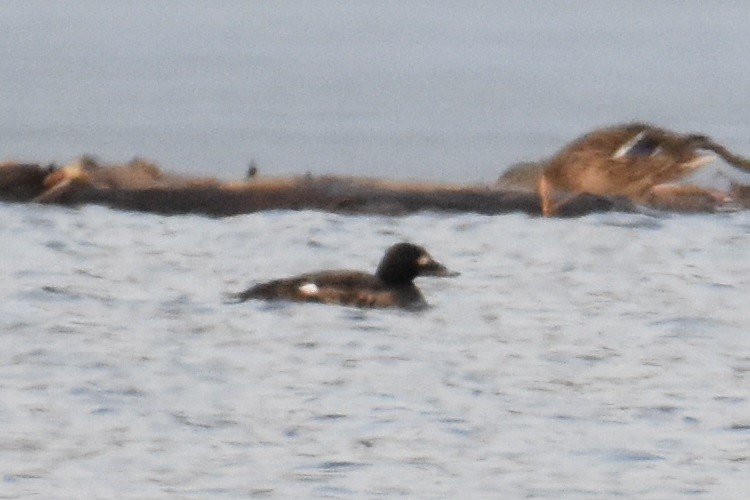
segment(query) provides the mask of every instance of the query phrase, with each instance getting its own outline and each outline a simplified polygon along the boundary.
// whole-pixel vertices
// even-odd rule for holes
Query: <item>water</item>
[[[494,217],[426,213],[405,217],[358,217],[308,212],[271,212],[224,219],[127,213],[96,207],[67,208],[0,204],[0,249],[0,498],[91,498],[404,497],[427,498],[745,498],[750,482],[749,326],[747,256],[749,213],[663,217],[603,213],[573,220],[546,220],[515,214]],[[642,118],[675,129],[708,133],[740,152],[750,153],[746,83],[747,7],[743,2],[463,2],[127,2],[9,0],[0,14],[0,156],[35,161],[65,161],[88,152],[112,162],[144,155],[171,171],[237,178],[255,157],[263,174],[336,173],[474,182],[491,180],[512,162],[547,156],[576,135],[603,124]],[[385,247],[404,238],[422,244],[461,277],[418,281],[432,308],[420,314],[318,305],[223,304],[223,295],[264,279],[324,268],[374,269]]]
[[[601,2],[593,0],[539,1],[518,5],[509,2],[347,1],[202,2],[194,0],[62,3],[51,0],[7,0],[0,17],[0,156],[43,162],[63,162],[89,152],[107,161],[126,161],[137,155],[156,161],[168,170],[229,178],[241,177],[254,157],[262,174],[329,173],[467,181],[491,181],[511,163],[548,156],[574,137],[597,126],[632,120],[646,120],[678,130],[704,132],[742,153],[750,152],[747,96],[743,84],[750,79],[745,47],[750,46],[745,2],[724,0]]]
[[[747,490],[750,453],[748,381],[750,354],[746,301],[750,288],[745,262],[750,214],[653,218],[630,214],[595,215],[576,220],[540,220],[521,215],[500,216],[421,214],[405,218],[343,216],[310,212],[275,212],[224,219],[123,213],[97,207],[74,209],[4,204],[2,211],[2,358],[0,362],[1,488],[5,497],[185,497],[189,498],[405,496],[416,497],[670,497],[741,498]],[[402,238],[422,243],[461,277],[418,281],[433,307],[422,313],[310,305],[224,304],[221,296],[258,280],[321,268],[374,268],[384,248]]]

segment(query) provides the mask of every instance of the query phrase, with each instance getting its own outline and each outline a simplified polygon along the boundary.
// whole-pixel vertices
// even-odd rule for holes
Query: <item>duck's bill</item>
[[[445,266],[434,260],[430,260],[421,265],[419,274],[422,276],[449,277],[455,277],[461,274],[458,272],[452,271],[445,267]]]

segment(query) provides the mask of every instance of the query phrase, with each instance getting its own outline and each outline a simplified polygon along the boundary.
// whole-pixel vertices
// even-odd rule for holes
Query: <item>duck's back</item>
[[[421,307],[425,304],[424,298],[414,284],[393,286],[385,283],[372,274],[356,271],[322,271],[258,284],[237,295],[236,300],[243,301],[252,299],[269,300],[279,300],[342,304],[360,307],[400,307],[404,308]]]
[[[565,190],[603,195],[622,195],[638,200],[647,195],[654,186],[678,179],[692,172],[696,164],[692,161],[695,157],[692,137],[673,133],[650,125],[637,123],[596,130],[574,141],[559,152],[550,160],[545,176],[555,187]]]

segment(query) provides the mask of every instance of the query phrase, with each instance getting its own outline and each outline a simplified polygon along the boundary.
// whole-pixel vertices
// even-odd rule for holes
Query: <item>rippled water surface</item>
[[[92,206],[77,209],[1,204],[2,228],[0,409],[3,431],[0,441],[0,489],[5,497],[282,497],[410,496],[415,497],[671,497],[740,498],[747,491],[750,454],[750,352],[747,261],[749,214],[667,217],[609,214],[574,220],[542,220],[520,215],[495,216],[423,214],[403,218],[343,216],[310,212],[275,212],[222,219],[125,213]],[[314,305],[225,304],[222,296],[258,280],[326,267],[373,269],[387,245],[403,239],[421,243],[461,276],[451,279],[421,278],[418,283],[433,307],[421,313]]]

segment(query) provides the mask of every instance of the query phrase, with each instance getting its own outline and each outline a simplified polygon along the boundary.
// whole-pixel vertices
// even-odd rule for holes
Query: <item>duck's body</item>
[[[388,285],[374,275],[362,272],[341,270],[343,271],[326,271],[307,274],[285,279],[276,280],[256,285],[241,293],[237,298],[243,301],[248,299],[281,300],[304,302],[332,303],[360,307],[385,307],[420,308],[427,305],[423,295],[413,283],[402,285]]]
[[[565,147],[549,160],[537,186],[543,213],[547,215],[555,213],[555,205],[561,194],[589,193],[602,196],[625,197],[637,203],[652,203],[661,198],[674,197],[683,194],[691,196],[703,195],[714,198],[715,193],[692,186],[688,187],[670,184],[683,178],[713,160],[713,156],[704,154],[701,150],[712,150],[731,162],[744,160],[731,154],[705,136],[692,134],[679,134],[642,123],[635,123],[596,130],[578,139]]]
[[[339,270],[315,272],[258,284],[236,295],[235,299],[242,301],[253,299],[329,303],[360,307],[372,307],[376,308],[391,307],[415,309],[425,307],[427,304],[422,294],[413,282],[418,275],[447,276],[452,274],[441,264],[437,262],[421,247],[407,243],[401,243],[393,246],[387,251],[375,274],[371,274],[359,271]]]

